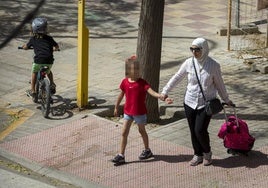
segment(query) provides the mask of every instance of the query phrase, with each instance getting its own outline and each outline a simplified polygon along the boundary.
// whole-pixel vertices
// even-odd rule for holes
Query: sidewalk
[[[27,84],[29,68],[27,63],[32,57],[32,52],[19,51],[15,48],[20,45],[24,39],[13,40],[8,47],[1,49],[1,67],[0,74],[2,79],[0,105],[5,109],[30,110],[33,114],[0,142],[0,155],[19,163],[40,174],[60,180],[76,187],[172,187],[204,187],[208,188],[221,187],[265,187],[268,182],[268,136],[267,75],[249,71],[235,53],[226,51],[227,38],[216,35],[216,31],[221,25],[226,24],[226,6],[218,0],[209,3],[209,7],[206,0],[199,1],[198,9],[194,6],[196,1],[189,0],[176,3],[167,3],[165,10],[160,82],[160,90],[176,71],[181,62],[190,55],[188,48],[194,38],[201,35],[208,39],[211,50],[211,56],[221,63],[224,80],[229,94],[236,105],[238,116],[248,123],[250,131],[256,140],[253,150],[248,157],[242,156],[230,156],[217,136],[218,131],[225,118],[222,113],[213,118],[209,127],[213,156],[213,165],[208,167],[201,165],[191,168],[188,163],[192,156],[192,149],[188,127],[184,118],[182,104],[185,85],[185,81],[178,86],[170,95],[175,100],[173,105],[169,105],[159,102],[161,112],[171,119],[163,119],[164,124],[154,127],[148,127],[151,148],[155,157],[145,161],[139,161],[138,156],[142,149],[142,141],[135,125],[131,129],[126,154],[127,165],[116,167],[109,161],[118,152],[121,132],[121,124],[93,114],[109,114],[118,94],[118,85],[124,74],[124,59],[136,51],[137,29],[139,14],[138,10],[123,13],[118,10],[113,13],[123,19],[128,26],[121,30],[103,28],[115,28],[117,25],[102,24],[104,35],[106,30],[107,37],[99,37],[97,28],[92,28],[90,42],[89,89],[89,100],[91,107],[83,111],[79,111],[75,108],[76,90],[76,67],[77,55],[75,32],[68,33],[68,37],[57,34],[55,38],[61,45],[61,52],[55,54],[56,63],[53,68],[57,86],[56,102],[54,108],[59,110],[63,108],[67,109],[66,113],[46,119],[42,118],[40,110],[24,94],[25,89],[29,87]],[[20,69],[19,78],[12,74],[11,80],[8,73]],[[16,78],[18,85],[12,85],[12,78]],[[135,1],[123,1],[126,5]],[[0,173],[7,174],[3,169]],[[59,19],[66,19],[59,15]],[[19,60],[20,64],[13,64]],[[94,19],[102,19],[95,16]]]

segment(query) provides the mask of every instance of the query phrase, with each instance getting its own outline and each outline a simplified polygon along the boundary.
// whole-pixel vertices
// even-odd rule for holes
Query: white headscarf
[[[201,48],[202,53],[201,57],[197,59],[198,58],[194,58],[196,62],[197,61],[200,64],[204,64],[206,61],[208,57],[209,51],[209,49],[208,44],[206,39],[202,38],[196,38],[192,43],[192,45],[199,46],[197,47]]]

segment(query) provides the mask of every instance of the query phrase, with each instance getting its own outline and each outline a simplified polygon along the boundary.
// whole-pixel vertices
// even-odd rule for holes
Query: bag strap
[[[198,83],[199,86],[201,90],[202,95],[205,101],[206,101],[205,94],[204,96],[203,88],[202,87],[198,76],[197,73],[194,61],[194,57],[193,56],[192,60],[195,72]]]

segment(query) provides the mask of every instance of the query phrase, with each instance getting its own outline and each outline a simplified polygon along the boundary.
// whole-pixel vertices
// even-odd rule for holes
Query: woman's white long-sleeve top
[[[193,109],[200,109],[204,107],[205,103],[201,90],[198,83],[193,64],[193,58],[188,58],[181,66],[178,71],[169,81],[163,89],[161,94],[167,95],[176,85],[182,81],[186,75],[188,79],[188,82],[184,99],[184,103],[189,106]],[[217,96],[217,92],[220,95],[221,99],[227,103],[230,101],[222,78],[220,65],[214,60],[208,56],[205,63],[204,63],[203,67],[196,61],[194,60],[198,76],[203,89],[204,94],[207,100],[213,99]]]

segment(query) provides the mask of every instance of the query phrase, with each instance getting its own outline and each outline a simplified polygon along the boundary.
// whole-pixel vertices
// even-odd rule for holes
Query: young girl
[[[148,93],[154,97],[159,98],[162,96],[153,90],[152,90],[150,86],[144,79],[140,78],[139,62],[137,60],[136,56],[132,56],[126,60],[126,78],[122,80],[120,86],[121,92],[118,97],[115,105],[114,114],[116,116],[118,116],[118,108],[124,96],[126,97],[124,108],[124,120],[122,132],[121,145],[120,153],[112,160],[115,163],[125,163],[125,149],[127,144],[127,140],[131,125],[134,120],[137,123],[139,132],[141,134],[144,145],[144,149],[139,157],[140,160],[149,158],[153,156],[153,154],[149,147],[149,142],[148,135],[145,128],[147,117],[146,112],[147,114],[145,99],[146,101],[146,94]],[[166,101],[171,101],[171,99],[167,98]]]
[[[28,43],[21,47],[25,50],[32,48],[34,49],[35,56],[34,57],[34,61],[32,65],[32,66],[31,89],[29,93],[29,95],[33,97],[34,100],[34,95],[36,95],[35,86],[36,81],[37,73],[40,69],[42,66],[46,66],[50,68],[47,71],[48,76],[50,80],[51,92],[53,94],[55,94],[56,90],[56,86],[53,80],[53,75],[51,71],[52,65],[54,61],[53,55],[53,51],[58,51],[59,47],[52,37],[47,35],[47,20],[44,18],[35,18],[32,23],[32,31],[33,35],[30,39]]]

